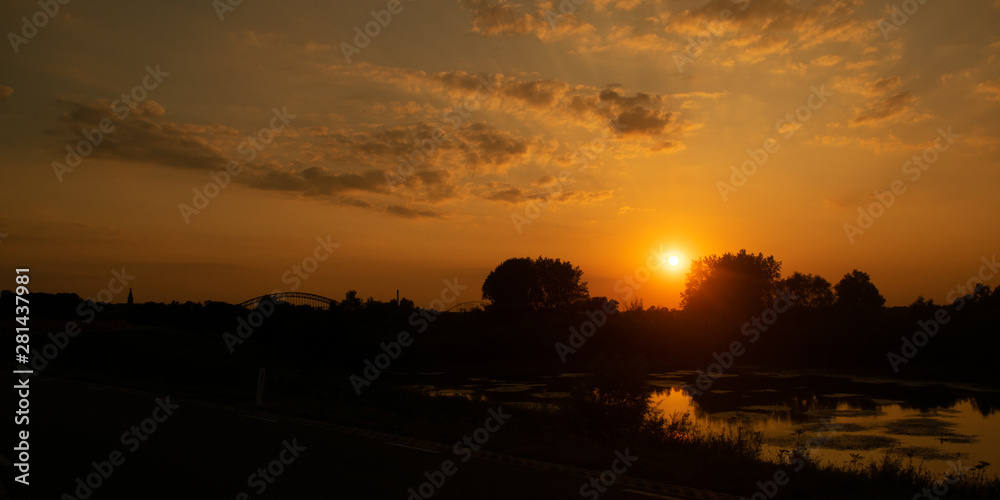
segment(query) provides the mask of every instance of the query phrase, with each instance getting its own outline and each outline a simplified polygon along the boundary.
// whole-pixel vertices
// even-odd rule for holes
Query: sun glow
[[[672,255],[668,256],[667,261],[668,265],[672,267],[676,267],[680,265],[680,258],[676,255]]]

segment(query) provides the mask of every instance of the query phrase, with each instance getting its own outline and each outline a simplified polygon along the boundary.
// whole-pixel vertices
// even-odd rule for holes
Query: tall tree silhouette
[[[686,278],[686,288],[682,294],[681,304],[684,309],[701,313],[721,313],[727,316],[744,317],[758,313],[771,305],[777,293],[781,262],[775,260],[773,256],[765,256],[761,253],[754,255],[743,249],[736,254],[726,253],[721,256],[711,255],[693,261]]]
[[[488,276],[482,286],[482,298],[491,301],[493,306],[500,308],[523,308],[531,310],[553,309],[566,307],[589,296],[586,282],[581,281],[583,272],[568,261],[564,262],[558,259],[540,257],[536,259],[526,258],[511,258],[498,265]]]
[[[789,295],[796,297],[793,303],[795,307],[812,308],[818,308],[833,305],[835,298],[830,282],[820,276],[796,272],[779,282],[779,289],[788,291]]]
[[[880,308],[885,302],[885,300],[871,280],[868,274],[855,269],[851,273],[847,273],[834,287],[837,297],[836,305],[844,307],[863,308]]]

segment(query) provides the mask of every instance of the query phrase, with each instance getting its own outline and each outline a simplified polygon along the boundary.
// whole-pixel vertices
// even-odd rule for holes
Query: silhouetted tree
[[[850,273],[846,274],[834,287],[837,296],[836,305],[844,307],[871,308],[879,308],[885,303],[885,299],[871,281],[870,276],[866,273],[855,269]]]
[[[581,311],[594,311],[607,308],[616,314],[622,312],[618,301],[602,296],[598,296],[576,301],[574,304],[575,308]]]
[[[362,303],[361,299],[357,295],[357,291],[353,290],[349,290],[345,295],[345,299],[339,303],[342,308],[347,311],[359,311],[362,307]]]
[[[581,281],[583,272],[577,267],[573,267],[571,263],[555,259],[541,257],[537,259],[525,258],[514,258],[506,260],[495,268],[488,276],[482,286],[482,296],[484,300],[490,300],[494,306],[524,308],[535,310],[563,308],[571,306],[575,301],[588,299],[589,295],[586,282]]]
[[[775,260],[773,256],[764,256],[761,252],[755,255],[741,249],[737,254],[726,253],[721,256],[711,255],[693,261],[686,278],[686,288],[682,294],[681,304],[684,309],[699,312],[724,312],[728,315],[742,317],[757,313],[771,305],[777,293],[781,262]]]
[[[934,303],[933,299],[927,300],[920,294],[915,301],[908,306],[909,309],[915,313],[924,313],[935,310],[937,307]]]
[[[831,284],[825,279],[820,276],[795,272],[790,276],[781,280],[778,289],[785,290],[792,296],[796,297],[793,303],[795,307],[812,308],[818,308],[833,305],[835,298]]]

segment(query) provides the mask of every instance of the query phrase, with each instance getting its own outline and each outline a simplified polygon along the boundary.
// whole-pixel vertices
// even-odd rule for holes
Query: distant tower
[[[133,303],[133,297],[132,290],[131,287],[127,298],[127,305],[131,306]]]

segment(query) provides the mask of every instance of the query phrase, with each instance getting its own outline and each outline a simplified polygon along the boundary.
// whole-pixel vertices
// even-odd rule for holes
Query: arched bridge
[[[475,301],[469,301],[463,302],[456,304],[443,312],[468,312],[476,309],[480,309],[485,307],[486,303],[485,301],[477,300]]]
[[[308,305],[316,308],[329,309],[335,301],[326,297],[314,294],[298,292],[283,292],[264,295],[247,300],[238,305],[250,309],[255,309],[263,301],[269,299],[278,304],[284,303],[294,305]]]
[[[262,301],[269,299],[278,304],[307,305],[316,308],[329,309],[336,301],[327,297],[314,294],[298,292],[283,292],[264,295],[253,298],[237,304],[248,309],[256,309]],[[484,301],[476,300],[474,301],[461,302],[442,312],[466,312],[482,308],[487,304]]]

